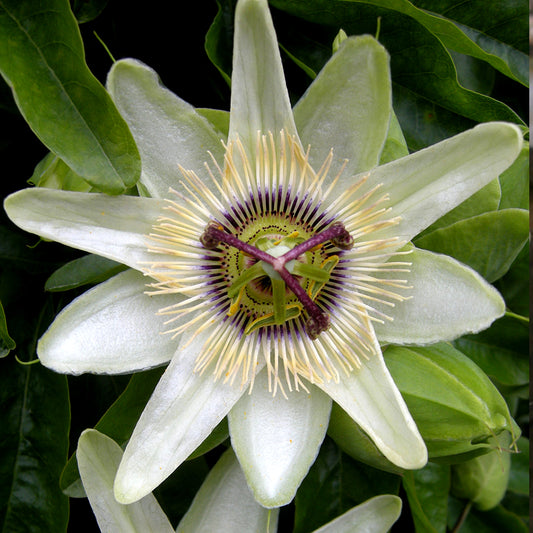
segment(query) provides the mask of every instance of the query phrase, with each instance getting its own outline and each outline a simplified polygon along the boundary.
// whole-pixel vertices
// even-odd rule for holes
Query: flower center
[[[316,339],[320,333],[328,329],[330,322],[328,314],[321,310],[314,301],[323,285],[328,281],[332,266],[330,261],[317,266],[305,258],[307,253],[329,241],[340,249],[347,250],[353,246],[353,240],[341,222],[333,223],[325,230],[318,233],[307,239],[302,240],[296,232],[279,240],[275,240],[270,237],[260,238],[253,244],[244,241],[225,230],[218,222],[210,221],[201,237],[200,241],[205,248],[212,250],[217,248],[223,243],[256,261],[245,267],[229,287],[228,296],[233,300],[228,315],[233,315],[240,305],[246,286],[253,281],[268,276],[272,292],[271,299],[273,311],[253,320],[244,331],[249,333],[260,327],[271,325],[281,325],[299,315],[303,306],[309,316],[304,327],[310,339]],[[288,305],[286,297],[287,287],[300,303]],[[307,291],[297,277],[299,276],[312,282]],[[314,288],[314,283],[321,284],[318,289]]]
[[[164,333],[181,336],[180,349],[184,352],[193,343],[197,351],[195,371],[202,372],[210,368],[215,378],[232,383],[239,374],[242,386],[252,386],[259,364],[266,365],[273,392],[284,389],[282,377],[290,390],[326,380],[339,380],[341,372],[350,373],[379,350],[372,323],[392,319],[381,310],[405,299],[396,289],[405,290],[407,281],[395,273],[408,271],[408,263],[391,260],[403,243],[390,232],[400,219],[389,217],[388,197],[379,184],[369,185],[367,175],[338,190],[339,173],[336,177],[327,176],[333,156],[331,151],[318,172],[312,168],[297,138],[283,132],[258,134],[254,154],[248,154],[239,138],[227,144],[223,168],[213,159],[216,173],[206,164],[207,176],[203,180],[194,172],[180,168],[184,178],[175,201],[170,198],[148,237],[154,258],[144,270],[152,280],[148,294],[175,295],[175,302],[158,312],[166,317]]]

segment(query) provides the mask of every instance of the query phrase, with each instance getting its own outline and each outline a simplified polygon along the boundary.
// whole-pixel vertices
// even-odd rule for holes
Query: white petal
[[[222,456],[207,476],[189,509],[177,528],[175,533],[237,533],[241,532],[252,533],[264,533],[268,531],[276,531],[279,509],[269,510],[259,505],[254,499],[247,485],[245,477],[233,452],[230,447]]]
[[[205,439],[234,405],[246,390],[214,380],[212,375],[207,372],[201,375],[193,371],[196,360],[210,331],[199,334],[189,343],[192,333],[184,336],[178,350],[162,377],[140,418],[129,442],[115,482],[115,496],[121,503],[131,503],[141,498],[155,488],[175,470]]]
[[[257,132],[271,132],[276,136],[283,128],[293,135],[297,134],[284,76],[277,40],[267,2],[266,0],[241,0],[236,6],[232,82],[229,140],[234,140],[238,135],[243,142],[249,154],[255,154]]]
[[[361,193],[377,184],[383,184],[382,191],[390,195],[391,212],[387,216],[401,216],[400,224],[373,234],[374,238],[395,236],[407,242],[425,228],[490,182],[511,165],[520,152],[522,144],[522,133],[516,125],[504,123],[485,123],[430,147],[372,170],[365,186],[361,188]]]
[[[303,391],[288,391],[286,399],[279,393],[274,397],[268,389],[268,375],[266,369],[256,379],[252,393],[243,395],[231,411],[228,417],[232,445],[256,499],[265,507],[277,507],[288,504],[293,498],[299,486],[315,459],[326,433],[331,409],[331,399],[316,387],[309,386],[310,393]]]
[[[153,255],[147,252],[147,238],[165,203],[160,200],[127,196],[109,196],[104,194],[72,192],[40,188],[20,190],[7,198],[4,204],[5,210],[12,221],[24,230],[63,244],[112,259],[139,270],[142,262],[153,261]]]
[[[394,464],[405,469],[420,469],[427,463],[427,449],[401,395],[385,365],[379,346],[376,346],[377,354],[370,356],[368,360],[363,360],[361,368],[353,371],[348,375],[342,374],[338,385],[332,381],[319,385],[327,394],[345,410],[348,414],[368,435],[384,455]]]
[[[152,494],[147,495],[140,501],[130,505],[124,505],[117,502],[113,495],[113,484],[116,472],[122,456],[122,451],[119,445],[105,435],[95,430],[90,429],[84,431],[80,437],[76,454],[79,471],[88,498],[102,533],[172,533],[174,530],[165,514]]]
[[[155,314],[159,309],[177,302],[184,297],[177,295],[147,296],[144,292],[149,279],[136,271],[130,270],[119,274],[107,281],[91,289],[76,299],[62,311],[39,341],[37,351],[42,364],[58,372],[76,374],[87,372],[113,374],[127,373],[145,369],[167,363],[175,353],[178,341],[160,333],[164,330],[163,318]]]
[[[222,161],[224,150],[220,141],[220,135],[206,119],[196,112],[193,106],[182,100],[162,85],[156,72],[142,63],[131,58],[115,62],[107,78],[107,86],[117,107],[129,126],[140,152],[142,160],[142,183],[153,197],[166,197],[170,186],[176,190],[181,176],[178,165],[202,175],[206,172],[202,163],[211,160],[207,152],[211,151],[218,161]]]
[[[329,523],[314,531],[313,533],[385,533],[389,531],[392,526],[400,516],[402,505],[402,501],[399,497],[392,495],[381,495],[370,499],[363,503],[353,508]]]
[[[415,248],[405,259],[412,263],[409,274],[404,274],[412,288],[398,292],[411,298],[398,304],[392,309],[378,305],[374,306],[392,317],[393,321],[375,325],[376,334],[381,341],[403,344],[427,344],[445,340],[452,340],[464,334],[476,332],[485,329],[505,312],[505,303],[497,291],[481,277],[478,273],[448,256]]]
[[[339,182],[339,188],[343,189],[354,174],[369,170],[377,165],[387,135],[391,109],[391,89],[388,53],[372,36],[366,35],[358,37],[349,38],[342,43],[341,47],[326,64],[295,107],[294,114],[300,137],[304,146],[311,145],[310,161],[315,171],[319,169],[331,149],[334,149],[334,156],[329,173],[330,180],[336,177],[346,157],[349,160]]]

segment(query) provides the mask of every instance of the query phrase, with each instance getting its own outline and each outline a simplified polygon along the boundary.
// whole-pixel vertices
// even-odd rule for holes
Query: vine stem
[[[459,531],[466,519],[469,513],[472,506],[472,501],[469,501],[465,506],[454,527],[451,533],[459,533]]]

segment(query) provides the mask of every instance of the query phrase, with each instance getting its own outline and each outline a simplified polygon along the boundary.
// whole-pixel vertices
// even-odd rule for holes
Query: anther
[[[311,340],[315,340],[320,334],[328,329],[330,325],[330,319],[328,314],[322,313],[316,314],[310,316],[305,325],[306,332]]]
[[[203,234],[201,235],[200,240],[201,244],[207,249],[211,250],[216,249],[219,245],[221,241],[219,233],[223,229],[221,225],[214,221],[210,221],[207,226]]]
[[[350,234],[345,228],[343,222],[336,222],[330,226],[327,231],[331,231],[336,234],[330,239],[333,244],[337,247],[343,250],[348,250],[352,248],[354,243],[354,239]]]

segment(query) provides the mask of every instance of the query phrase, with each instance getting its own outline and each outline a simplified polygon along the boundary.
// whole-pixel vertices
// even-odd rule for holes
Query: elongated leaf
[[[16,363],[14,359],[3,359],[0,365],[0,425],[2,432],[0,443],[0,527],[1,533],[58,532],[66,531],[68,516],[68,501],[59,488],[58,479],[67,456],[68,442],[69,407],[66,377],[52,373],[40,365],[24,366]]]
[[[454,341],[455,345],[472,360],[483,369],[486,374],[496,383],[510,387],[518,387],[527,385],[529,378],[529,368],[528,347],[529,333],[528,326],[506,317],[499,320],[489,329],[476,335],[467,335]]]
[[[405,472],[402,479],[403,487],[407,494],[415,527],[416,533],[445,533],[446,529],[448,494],[450,483],[450,466],[429,463],[423,470]]]
[[[513,80],[518,78],[521,83],[527,84],[527,56],[507,45],[501,43],[489,52],[482,52],[477,43],[461,32],[453,22],[418,10],[407,0],[371,0],[367,2],[323,0],[274,0],[273,5],[289,13],[318,24],[321,31],[329,32],[331,41],[341,27],[350,35],[375,34],[378,18],[380,22],[379,40],[391,55],[391,65],[394,107],[411,150],[417,150],[472,127],[477,122],[495,120],[505,120],[522,123],[526,114],[521,118],[506,105],[485,95],[469,90],[458,83],[456,67],[447,49],[456,46],[459,51],[483,58],[492,64],[496,62]],[[304,28],[298,33],[299,39],[294,38],[294,25],[287,24],[287,30],[278,29],[279,39],[297,59],[317,72],[329,58],[332,52],[321,43],[310,45],[310,31]],[[494,40],[481,35],[483,43],[487,38],[494,45]],[[450,42],[444,39],[450,32]],[[520,66],[511,68],[511,64]]]
[[[520,209],[507,209],[498,211],[494,211],[459,221],[445,228],[438,229],[414,241],[418,247],[449,255],[468,265],[484,277],[487,281],[492,282],[503,276],[508,270],[528,239],[528,211]]]
[[[33,1],[1,0],[0,5],[0,71],[12,89],[19,109],[33,130],[44,144],[64,160],[66,164],[90,183],[104,192],[120,193],[135,184],[140,175],[140,159],[131,134],[105,89],[92,74],[85,63],[83,46],[78,27],[67,0],[49,0],[44,6]]]
[[[502,192],[502,196],[499,209],[514,208],[529,209],[529,146],[525,144],[520,154],[513,164],[499,177]]]
[[[402,15],[412,18],[439,38],[445,46],[463,54],[467,54],[487,62],[496,69],[528,86],[527,54],[513,47],[515,43],[507,44],[499,37],[495,39],[474,28],[479,20],[491,22],[491,26],[499,25],[490,18],[486,16],[484,4],[470,8],[472,24],[468,27],[458,24],[442,16],[438,16],[416,7],[407,0],[353,0],[332,2],[328,0],[276,0],[272,3],[277,7],[311,20],[324,24],[332,20],[341,21],[357,20],[367,10],[366,5],[370,4],[376,9],[382,9],[384,18],[398,18]],[[514,6],[500,13],[500,23],[504,21],[511,25],[518,20],[524,31],[527,27],[527,8],[524,1],[519,12]],[[429,9],[440,11],[444,6],[433,3]],[[348,25],[343,23],[343,28],[347,31]],[[505,37],[509,37],[510,32],[506,32]],[[383,8],[391,11],[387,13]],[[499,12],[499,7],[494,10]]]
[[[468,34],[468,28],[474,28],[493,38],[497,39],[503,43],[507,43],[517,50],[527,53],[529,45],[527,35],[527,3],[523,1],[497,2],[466,2],[455,0],[439,0],[437,4],[434,0],[416,0],[416,5],[420,9],[445,13],[447,18],[467,27],[464,31]]]
[[[230,1],[217,2],[219,6],[219,10],[210,28],[206,35],[205,46],[207,54],[214,65],[216,66],[226,82],[231,86],[231,81],[229,73],[231,72],[231,57],[227,54],[223,54],[222,49],[231,50],[232,46],[233,28],[233,16],[235,8],[236,0],[228,0]],[[218,44],[223,43],[224,47]]]
[[[49,152],[36,166],[33,174],[28,182],[36,186],[57,189],[85,192],[91,192],[94,188],[79,175],[72,171],[65,162],[52,152]]]
[[[94,284],[99,283],[126,269],[124,265],[97,255],[90,254],[74,260],[64,265],[52,274],[45,283],[45,290],[52,292],[64,291],[90,284]]]

